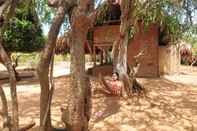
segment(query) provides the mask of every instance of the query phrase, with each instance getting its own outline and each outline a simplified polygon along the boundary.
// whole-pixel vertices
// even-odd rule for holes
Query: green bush
[[[4,46],[7,51],[24,52],[32,52],[40,50],[42,48],[43,48],[45,41],[44,37],[42,33],[41,26],[39,23],[38,19],[36,19],[36,14],[30,10],[28,9],[17,9],[16,12],[16,17],[12,18],[6,26],[5,29],[3,36],[4,42]]]

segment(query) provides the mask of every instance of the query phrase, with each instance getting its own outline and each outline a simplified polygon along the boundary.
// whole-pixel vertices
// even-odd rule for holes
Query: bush
[[[18,9],[16,11],[16,17],[12,18],[9,22],[5,28],[5,31],[3,35],[4,45],[4,46],[7,51],[16,52],[32,52],[40,50],[42,48],[43,48],[45,41],[44,37],[42,33],[41,26],[39,23],[38,19],[36,19],[35,15],[38,15],[34,13],[30,10]]]

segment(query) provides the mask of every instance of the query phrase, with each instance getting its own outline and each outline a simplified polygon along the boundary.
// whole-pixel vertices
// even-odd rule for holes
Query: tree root
[[[29,124],[25,126],[20,128],[19,131],[26,131],[34,127],[36,124],[35,122],[33,122],[29,123]]]
[[[145,89],[135,78],[133,81],[132,92],[132,94],[136,94],[140,96],[141,95],[145,95],[146,93]]]

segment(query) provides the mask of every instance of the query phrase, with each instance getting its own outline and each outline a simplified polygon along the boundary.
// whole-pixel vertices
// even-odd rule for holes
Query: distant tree
[[[16,9],[16,16],[10,19],[9,20],[5,28],[3,29],[5,30],[3,34],[4,44],[5,49],[10,52],[16,51],[23,52],[30,52],[42,50],[40,49],[43,48],[44,44],[44,37],[42,33],[40,21],[39,21],[37,13],[35,9],[35,2],[32,0],[28,0],[30,1],[24,0],[26,1],[20,1],[18,5],[19,5]]]

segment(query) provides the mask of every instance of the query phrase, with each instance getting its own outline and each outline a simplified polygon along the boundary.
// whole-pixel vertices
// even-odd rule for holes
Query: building
[[[145,31],[143,24],[143,22],[139,22],[138,25],[137,33],[134,35],[133,39],[129,40],[128,49],[128,54],[127,56],[128,64],[132,64],[133,62],[134,56],[136,56],[140,51],[143,47],[147,47],[145,53],[145,54],[140,61],[141,65],[140,67],[137,75],[141,77],[157,77],[166,74],[172,74],[177,72],[178,70],[178,66],[180,61],[179,58],[179,53],[178,48],[174,45],[168,43],[170,42],[167,41],[161,42],[161,34],[159,26],[156,24],[151,24]],[[107,51],[111,48],[112,48],[114,41],[118,38],[119,34],[120,24],[120,15],[121,13],[114,13],[113,7],[112,10],[108,10],[109,14],[111,11],[115,15],[119,15],[118,17],[111,16],[111,14],[105,16],[109,16],[112,18],[107,18],[107,20],[104,20],[103,23],[98,26],[94,27],[93,31],[92,50],[93,54],[92,54],[94,62],[96,66],[96,55],[98,51],[96,50],[100,49],[101,51],[101,64],[103,64],[103,56],[102,51],[106,52]],[[95,66],[93,73],[94,74],[99,74],[96,72],[103,72],[105,75],[107,71],[107,74],[112,73],[112,68],[108,65],[109,66],[101,67]],[[116,9],[114,10],[120,12],[120,8],[117,10],[117,3],[112,4],[115,6],[116,4]],[[117,0],[116,2],[120,3],[121,1],[122,0]],[[117,19],[112,19],[114,18],[119,18]]]

